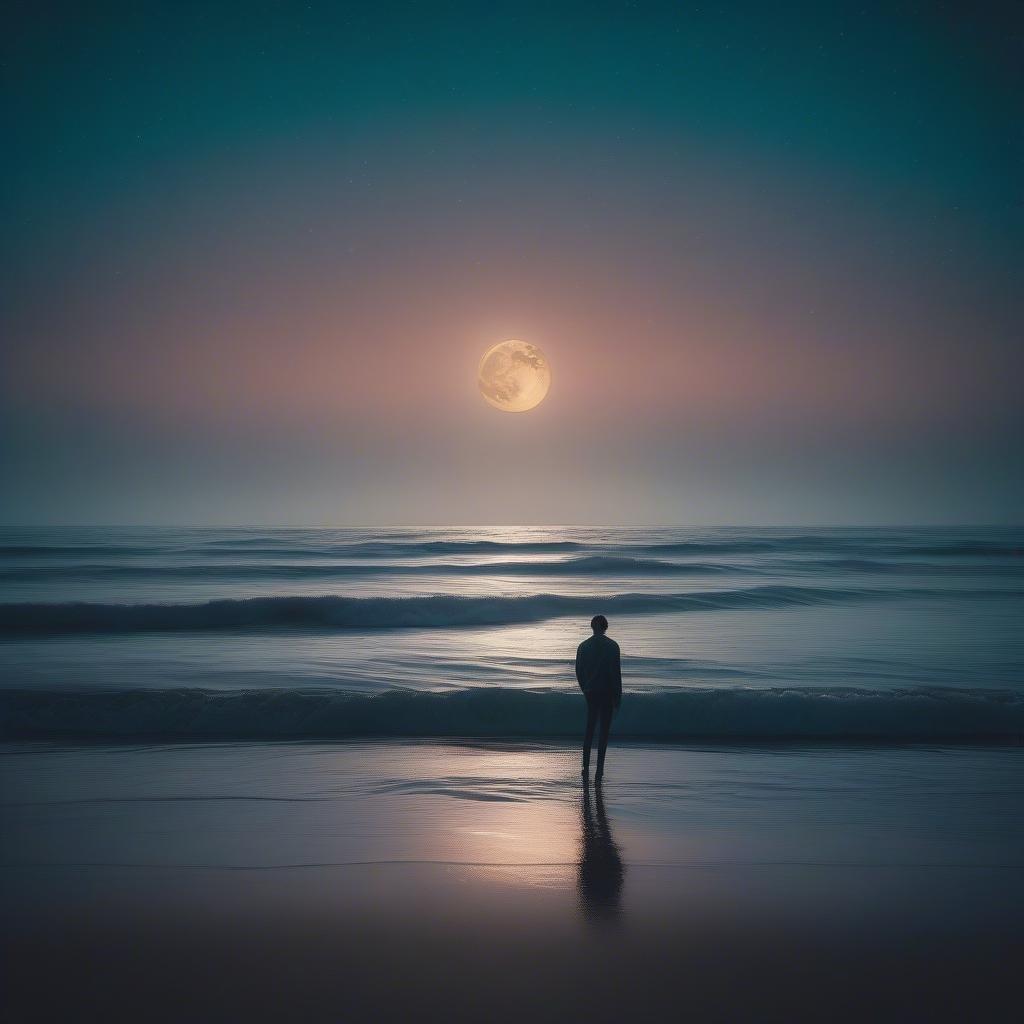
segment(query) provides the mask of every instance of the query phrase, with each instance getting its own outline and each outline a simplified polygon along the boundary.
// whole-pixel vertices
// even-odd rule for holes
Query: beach
[[[620,744],[611,750],[606,784],[582,788],[575,749],[564,744],[381,742],[135,745],[6,744],[3,750],[6,838],[3,869],[10,1020],[57,1019],[85,1011],[86,1019],[405,1019],[418,1013],[462,1019],[561,1019],[580,1011],[599,1021],[688,1015],[704,1020],[951,1020],[995,1014],[1014,1004],[1024,905],[1024,749],[1011,747],[705,746]]]
[[[17,1020],[563,1020],[567,1018],[727,1021],[991,1020],[1015,1004],[1024,906],[1024,648],[1019,627],[1024,600],[1020,531],[975,528],[592,530],[539,528],[419,530],[6,529],[0,545],[0,740],[5,1018]],[[602,787],[584,786],[578,766],[584,706],[573,677],[572,654],[599,611],[622,647],[625,688]]]

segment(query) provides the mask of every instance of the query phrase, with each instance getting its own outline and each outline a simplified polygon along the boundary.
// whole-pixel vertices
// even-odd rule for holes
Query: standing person
[[[620,705],[622,690],[619,645],[606,635],[608,622],[604,615],[596,615],[590,623],[594,634],[578,646],[575,663],[576,678],[587,701],[587,718],[583,750],[582,773],[585,779],[589,774],[590,755],[595,729],[599,724],[599,744],[595,781],[600,783],[603,777],[604,763],[612,716]]]

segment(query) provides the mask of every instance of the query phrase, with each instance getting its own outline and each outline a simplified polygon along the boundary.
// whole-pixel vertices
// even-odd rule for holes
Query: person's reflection
[[[625,869],[609,825],[604,805],[601,785],[594,787],[594,807],[591,800],[591,786],[584,784],[581,802],[581,841],[577,884],[579,905],[587,921],[601,922],[617,920],[621,913],[621,896],[624,880]]]

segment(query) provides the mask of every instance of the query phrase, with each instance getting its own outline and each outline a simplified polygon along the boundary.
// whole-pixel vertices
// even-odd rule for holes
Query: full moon
[[[483,397],[494,407],[507,412],[524,412],[537,406],[545,397],[550,386],[551,376],[549,364],[543,352],[535,345],[517,340],[508,340],[492,346],[481,359],[478,372],[478,384]]]

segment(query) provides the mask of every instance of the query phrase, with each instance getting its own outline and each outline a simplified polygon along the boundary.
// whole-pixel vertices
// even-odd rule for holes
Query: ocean
[[[423,530],[305,529],[7,529],[0,533],[0,729],[4,737],[335,738],[358,736],[566,736],[578,732],[579,706],[571,660],[593,614],[604,612],[622,649],[627,698],[614,730],[619,738],[1005,739],[1024,735],[1024,530],[981,528],[806,529],[597,529],[511,528]]]
[[[1024,906],[1024,531],[984,529],[491,529],[428,530],[144,529],[5,530],[0,538],[0,957],[8,969],[0,1009],[8,1020],[302,1021],[443,1019],[457,1021],[668,1020],[883,1022],[1003,1019],[1018,1001]],[[584,706],[573,679],[573,653],[599,611],[622,646],[625,687],[602,787],[581,784],[579,751]]]

